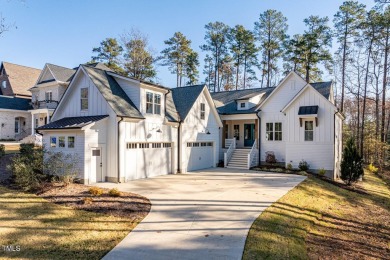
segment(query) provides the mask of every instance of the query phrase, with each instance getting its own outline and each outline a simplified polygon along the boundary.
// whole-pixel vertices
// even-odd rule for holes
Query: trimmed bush
[[[326,172],[327,171],[323,168],[319,169],[318,175],[319,174],[321,176],[325,176]]]
[[[80,158],[78,154],[66,154],[62,152],[47,152],[45,157],[44,164],[44,173],[48,175],[55,176],[55,180],[62,183],[66,186],[74,182],[74,180],[77,176],[79,172],[79,166]]]
[[[299,163],[299,166],[298,166],[301,171],[307,171],[310,167],[310,166],[306,161],[302,159]]]
[[[275,155],[273,152],[266,152],[266,163],[273,164],[277,162]]]
[[[362,176],[363,176],[364,171],[363,170],[363,161],[360,155],[359,154],[353,138],[349,138],[347,141],[346,145],[343,152],[343,156],[341,164],[341,174],[340,178],[348,185],[350,185],[355,182]]]
[[[292,171],[293,169],[292,164],[290,163],[288,163],[286,167],[286,168],[288,171]]]
[[[30,143],[22,144],[24,143],[20,144],[20,149],[19,147],[20,154],[28,156],[32,154],[33,154],[34,149],[35,145]]]
[[[94,196],[99,196],[103,194],[104,193],[103,189],[102,189],[98,187],[92,187],[89,189],[89,193]]]
[[[121,196],[121,192],[116,188],[112,188],[114,189],[109,190],[108,195],[112,197],[119,197]]]

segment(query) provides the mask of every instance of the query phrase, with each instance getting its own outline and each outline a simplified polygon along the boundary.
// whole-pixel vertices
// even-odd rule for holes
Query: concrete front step
[[[247,169],[247,167],[239,166],[231,166],[229,165],[225,168],[236,169]]]

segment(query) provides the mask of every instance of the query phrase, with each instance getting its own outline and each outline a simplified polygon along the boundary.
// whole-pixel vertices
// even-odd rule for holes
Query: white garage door
[[[188,142],[187,145],[187,151],[186,151],[188,162],[187,171],[191,171],[209,168],[214,167],[214,151],[213,142]]]
[[[131,180],[151,177],[155,176],[171,174],[172,172],[172,143],[163,143],[127,143],[125,165],[126,179]]]

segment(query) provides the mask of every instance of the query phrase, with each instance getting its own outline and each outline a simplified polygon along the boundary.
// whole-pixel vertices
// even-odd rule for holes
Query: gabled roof
[[[80,129],[83,127],[93,123],[101,120],[109,116],[107,115],[101,115],[97,116],[93,116],[75,117],[67,117],[50,123],[37,128],[37,130],[46,130],[65,129]]]
[[[2,65],[0,69],[4,68],[11,86],[12,90],[15,95],[24,95],[31,96],[31,93],[28,91],[36,82],[42,70],[38,69],[29,67],[10,63],[8,62],[2,62]]]
[[[327,99],[329,99],[330,93],[331,91],[332,81],[327,81],[329,82],[318,82],[310,83],[311,87],[312,86],[321,94]]]
[[[273,87],[269,88],[257,88],[240,90],[230,91],[216,92],[210,93],[215,102],[217,107],[218,112],[221,114],[241,114],[256,113],[256,106],[249,109],[243,110],[238,110],[236,100],[241,100],[248,99],[257,95],[264,94],[264,99],[276,88]]]
[[[179,113],[178,113],[172,96],[172,92],[170,92],[166,94],[166,108],[165,115],[166,119],[170,122],[180,122],[180,118]]]
[[[0,109],[20,110],[29,110],[34,108],[30,105],[31,99],[22,98],[12,97],[0,96]]]
[[[73,77],[74,73],[75,75],[76,70],[48,63],[46,65],[47,67],[50,71],[55,79],[55,80],[63,82],[70,82]]]
[[[171,90],[174,103],[175,106],[179,114],[181,121],[184,121],[189,112],[193,106],[193,105],[205,87],[205,85],[192,85],[194,86],[190,86],[174,88]]]
[[[94,84],[98,89],[102,95],[106,100],[117,116],[120,116],[134,118],[144,118],[140,112],[114,78],[107,73],[108,71],[100,69],[86,65],[80,65],[88,75]]]

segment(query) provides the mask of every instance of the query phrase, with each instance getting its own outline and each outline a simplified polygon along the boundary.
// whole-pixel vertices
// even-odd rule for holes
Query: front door
[[[91,171],[90,182],[94,183],[95,182],[102,182],[103,180],[103,176],[102,157],[102,151],[101,147],[94,147],[96,148],[91,148]]]
[[[254,142],[255,137],[254,132],[255,124],[244,124],[244,145],[245,147],[252,146]]]

